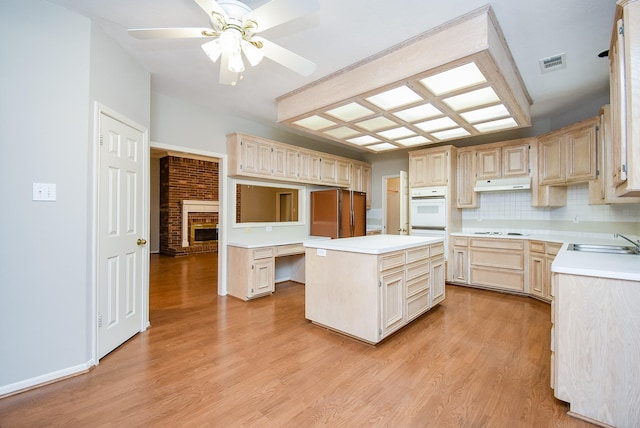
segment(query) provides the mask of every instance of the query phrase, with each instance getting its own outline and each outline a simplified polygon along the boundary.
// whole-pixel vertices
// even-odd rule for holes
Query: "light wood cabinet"
[[[471,238],[469,245],[470,284],[499,289],[521,292],[525,292],[524,255],[524,240],[510,239]]]
[[[369,343],[375,344],[427,311],[445,298],[444,243],[435,243],[376,255],[327,249],[320,253],[314,248],[306,248],[307,281],[305,291],[305,317],[315,323],[333,329]]]
[[[418,187],[447,186],[449,180],[450,156],[452,156],[452,146],[445,146],[441,148],[419,150],[409,153],[409,183],[410,187]]]
[[[276,258],[304,254],[304,247],[300,244],[281,245],[252,248],[237,247],[232,245],[228,245],[228,272],[233,273],[228,278],[227,286],[229,295],[245,300],[261,297],[275,292],[275,274]],[[292,275],[289,279],[300,282],[304,282],[304,266],[300,263],[301,257],[290,262]]]
[[[539,299],[547,301],[551,301],[551,265],[562,245],[558,243],[538,241],[533,240],[528,242],[529,248],[529,268],[527,280],[530,295]]]
[[[476,179],[491,179],[500,178],[502,174],[502,164],[501,147],[497,147],[493,148],[476,150],[477,166]]]
[[[640,2],[633,0],[619,0],[617,4],[609,53],[610,65],[610,91],[612,135],[612,167],[611,172],[616,196],[640,196],[640,100],[635,91],[640,83],[640,24]]]
[[[358,191],[366,193],[366,209],[370,209],[372,197],[371,168],[369,164],[357,161],[353,161],[351,165],[351,183],[350,190]]]
[[[476,150],[477,163],[476,170],[476,178],[482,180],[525,175],[529,175],[529,143],[502,142],[497,146],[491,144],[478,147],[490,147]]]
[[[368,208],[370,208],[371,170],[370,164],[297,147],[249,135],[237,133],[227,135],[227,149],[229,156],[229,176],[242,176],[273,179],[278,181],[315,184],[343,187],[352,187],[352,165],[357,162],[362,173],[362,185],[368,189],[367,194]]]
[[[592,118],[544,135],[538,138],[538,174],[539,184],[543,186],[562,185],[584,182],[596,178],[596,129],[599,118]]]
[[[528,142],[527,143],[510,145],[502,147],[502,177],[508,177],[526,175],[530,174],[530,163],[529,158],[530,146]]]
[[[554,273],[553,278],[552,324],[551,335],[551,383],[555,397],[568,403],[570,412],[578,417],[594,421],[601,426],[634,427],[640,426],[640,408],[637,401],[640,393],[640,343],[637,339],[640,328],[638,309],[640,302],[640,282],[636,281]]]
[[[465,284],[469,283],[469,251],[468,247],[469,241],[467,237],[461,237],[455,236],[451,238],[453,248],[452,251],[452,259],[451,261],[452,265],[450,281],[457,283]]]
[[[456,182],[457,190],[457,208],[473,208],[477,207],[477,195],[474,189],[476,177],[475,176],[476,161],[475,150],[473,149],[459,149],[457,156],[457,178]]]

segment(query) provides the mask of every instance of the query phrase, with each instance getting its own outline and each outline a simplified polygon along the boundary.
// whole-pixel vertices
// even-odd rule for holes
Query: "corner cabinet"
[[[616,196],[640,196],[640,99],[635,92],[635,86],[640,84],[640,0],[618,0],[613,27],[613,34],[609,51],[610,65],[610,87],[612,138],[612,177]]]
[[[355,190],[367,192],[367,208],[371,208],[371,164],[302,148],[236,132],[227,136],[227,151],[229,155],[229,176],[249,177],[296,183],[303,183],[352,188]],[[358,186],[354,187],[354,165],[358,165],[362,172]]]

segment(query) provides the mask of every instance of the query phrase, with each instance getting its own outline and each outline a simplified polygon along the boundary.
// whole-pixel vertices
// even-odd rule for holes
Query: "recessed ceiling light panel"
[[[401,127],[377,133],[382,137],[389,140],[394,140],[400,138],[406,137],[415,134],[415,132],[405,127]]]
[[[463,110],[498,102],[500,101],[499,97],[491,87],[484,88],[468,92],[455,96],[444,99],[443,102],[447,104],[451,108],[456,111]]]
[[[501,118],[507,116],[509,116],[509,112],[503,104],[497,105],[461,113],[460,116],[464,118],[467,122],[472,123],[484,122],[493,119]]]
[[[444,114],[440,110],[433,106],[432,104],[428,103],[415,107],[393,113],[393,115],[405,121],[410,123],[423,120]]]
[[[365,145],[380,142],[380,140],[368,135],[358,137],[349,139],[347,141],[353,144],[360,145]]]
[[[509,117],[510,118],[501,119],[489,122],[480,123],[473,126],[480,132],[485,133],[490,132],[517,127],[517,122],[513,118]]]
[[[444,94],[461,89],[471,87],[483,83],[487,81],[485,77],[474,62],[457,67],[420,80],[420,83],[436,96]]]
[[[330,127],[336,125],[336,123],[317,115],[315,115],[293,122],[293,123],[299,126],[312,130],[318,130]]]
[[[356,125],[364,129],[371,131],[376,131],[382,129],[389,128],[397,125],[397,123],[383,116],[382,116],[356,123]]]
[[[401,106],[406,105],[423,100],[423,98],[407,86],[402,86],[397,88],[383,92],[379,94],[366,98],[366,100],[379,107],[385,110],[393,109]]]
[[[380,143],[382,144],[370,145],[372,146],[367,146],[367,149],[370,149],[376,151],[384,151],[388,150],[397,149],[398,147],[392,144],[388,143]]]
[[[456,128],[453,129],[437,132],[432,133],[433,136],[440,140],[446,140],[456,138],[469,136],[471,134],[463,128]]]
[[[416,124],[415,126],[421,129],[426,132],[430,132],[449,128],[458,127],[460,125],[448,117],[444,117],[424,122]]]
[[[343,121],[348,122],[362,118],[370,115],[374,113],[374,112],[359,104],[354,102],[329,110],[326,113]]]
[[[402,145],[407,147],[412,146],[423,144],[426,144],[431,142],[432,141],[423,136],[413,136],[415,137],[411,137],[404,139],[396,140],[396,142]]]
[[[360,133],[360,132],[351,128],[345,126],[337,128],[328,130],[324,132],[326,134],[332,137],[341,139],[346,138],[352,137]]]

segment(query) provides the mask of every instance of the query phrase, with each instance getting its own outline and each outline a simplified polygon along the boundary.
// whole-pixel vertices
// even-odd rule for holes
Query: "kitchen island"
[[[369,236],[328,240],[304,241],[306,275],[305,298],[305,316],[312,322],[371,344],[376,344],[444,300],[445,267],[443,238],[391,235],[375,235]]]

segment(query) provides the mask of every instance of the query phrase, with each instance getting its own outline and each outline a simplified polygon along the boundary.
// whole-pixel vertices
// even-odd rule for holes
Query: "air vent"
[[[561,69],[566,68],[566,54],[562,53],[564,54],[560,54],[545,58],[539,60],[540,68],[542,73],[546,73],[557,70]]]

